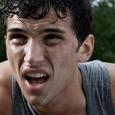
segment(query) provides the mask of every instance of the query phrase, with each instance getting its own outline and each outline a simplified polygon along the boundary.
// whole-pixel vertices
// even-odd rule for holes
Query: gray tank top
[[[82,64],[79,64],[79,69],[81,73],[83,82],[82,83],[84,93],[86,100],[87,105],[86,106],[87,115],[115,115],[115,113],[114,109],[112,105],[111,90],[111,83],[107,68],[106,69],[106,65],[102,62],[98,61],[94,61],[86,63]],[[13,97],[12,95],[13,101],[13,115],[38,115],[32,108],[28,102],[26,100],[22,94],[18,85],[15,79],[13,77]]]

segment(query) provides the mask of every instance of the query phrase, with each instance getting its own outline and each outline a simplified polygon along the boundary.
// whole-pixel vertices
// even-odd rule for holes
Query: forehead
[[[71,28],[71,17],[69,16],[64,17],[63,19],[57,18],[57,16],[55,12],[53,11],[49,11],[49,12],[44,18],[40,19],[24,18],[20,18],[16,15],[15,15],[12,17],[8,17],[7,29],[14,28],[23,28],[28,29],[26,28],[30,29],[29,28],[36,30],[34,29],[39,29],[49,26],[55,26],[61,28],[69,28],[67,29]]]

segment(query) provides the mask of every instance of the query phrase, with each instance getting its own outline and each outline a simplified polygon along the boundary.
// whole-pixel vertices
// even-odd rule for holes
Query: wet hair
[[[51,8],[55,11],[56,14],[58,19],[62,19],[69,15],[72,19],[71,26],[73,30],[74,34],[75,33],[78,40],[81,44],[84,41],[87,36],[87,35],[91,33],[91,26],[92,18],[91,5],[89,0],[0,0],[3,1],[1,5],[2,7],[0,11],[0,12],[2,16],[6,26],[7,26],[6,21],[8,16],[19,15],[17,16],[25,18],[30,17],[36,19],[40,19],[45,17],[47,15]]]

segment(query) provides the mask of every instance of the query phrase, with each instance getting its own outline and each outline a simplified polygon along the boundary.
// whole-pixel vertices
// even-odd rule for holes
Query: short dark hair
[[[1,13],[4,21],[6,20],[8,16],[12,15],[18,15],[20,17],[31,17],[37,19],[43,18],[48,13],[51,8],[53,8],[56,13],[58,18],[62,19],[68,15],[69,14],[72,18],[72,28],[79,42],[82,43],[85,39],[87,36],[87,35],[91,33],[91,28],[92,16],[91,5],[89,0],[4,0],[4,8],[1,9]]]

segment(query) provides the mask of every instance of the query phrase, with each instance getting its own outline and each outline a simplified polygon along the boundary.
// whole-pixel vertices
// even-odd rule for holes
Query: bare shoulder
[[[12,99],[11,101],[12,98],[11,94],[12,92],[11,85],[12,87],[11,82],[11,78],[12,74],[10,66],[8,61],[7,61],[0,63],[0,113],[3,115],[11,115],[12,114],[11,111],[12,111],[11,108],[12,104],[11,106],[12,103]]]
[[[115,64],[113,63],[114,64],[110,63],[107,63],[108,71],[109,69],[109,74],[111,78],[112,86],[112,95],[113,105],[115,109]]]
[[[9,62],[7,61],[3,61],[5,62],[0,63],[0,84],[4,86],[5,87],[10,88],[11,86],[11,78],[12,74]]]

